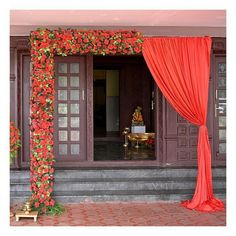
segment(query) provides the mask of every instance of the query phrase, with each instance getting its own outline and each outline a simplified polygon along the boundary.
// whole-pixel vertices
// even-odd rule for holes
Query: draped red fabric
[[[161,37],[159,38],[145,38],[143,45],[143,55],[151,73],[158,86],[166,98],[179,114],[192,123],[200,126],[198,140],[198,172],[195,192],[192,200],[188,200],[181,203],[184,206],[190,209],[209,212],[221,210],[225,209],[222,201],[214,197],[213,193],[212,184],[211,159],[211,153],[208,135],[208,130],[206,126],[208,95],[208,91],[210,64],[211,37]]]

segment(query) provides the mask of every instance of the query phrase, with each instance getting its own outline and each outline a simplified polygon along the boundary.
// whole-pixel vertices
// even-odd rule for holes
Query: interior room
[[[154,95],[154,82],[142,56],[94,56],[94,70],[93,75],[94,85],[93,89],[94,101],[94,160],[98,161],[125,160],[155,160],[154,123],[153,107]],[[135,111],[138,106],[140,110],[139,112],[142,119],[142,124],[145,128],[145,130],[136,131],[132,130]],[[138,132],[143,133],[142,137],[138,137]]]

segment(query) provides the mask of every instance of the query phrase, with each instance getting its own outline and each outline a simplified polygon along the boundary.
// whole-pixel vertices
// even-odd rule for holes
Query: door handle
[[[83,88],[82,93],[82,99],[84,102],[85,98],[85,93]]]
[[[151,102],[151,110],[154,110],[154,104],[155,104],[153,100]]]

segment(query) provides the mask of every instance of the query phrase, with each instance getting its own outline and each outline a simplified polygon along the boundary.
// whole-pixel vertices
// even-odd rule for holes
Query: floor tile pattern
[[[65,204],[66,212],[59,216],[54,216],[40,215],[37,222],[35,222],[31,219],[24,218],[17,222],[15,221],[15,217],[11,217],[10,222],[10,226],[226,226],[226,212],[224,211],[209,213],[203,213],[186,209],[180,206],[179,202],[111,202],[101,203],[86,202],[78,204]],[[11,207],[13,214],[18,206],[15,205]]]

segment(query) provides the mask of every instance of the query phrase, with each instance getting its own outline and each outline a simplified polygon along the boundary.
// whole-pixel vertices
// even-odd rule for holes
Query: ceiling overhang
[[[60,27],[65,28],[96,29],[106,29],[111,30],[122,29],[139,30],[145,35],[200,35],[221,36],[225,36],[226,32],[226,10],[10,10],[10,35],[29,35],[30,31],[37,29],[39,27],[56,28]]]

